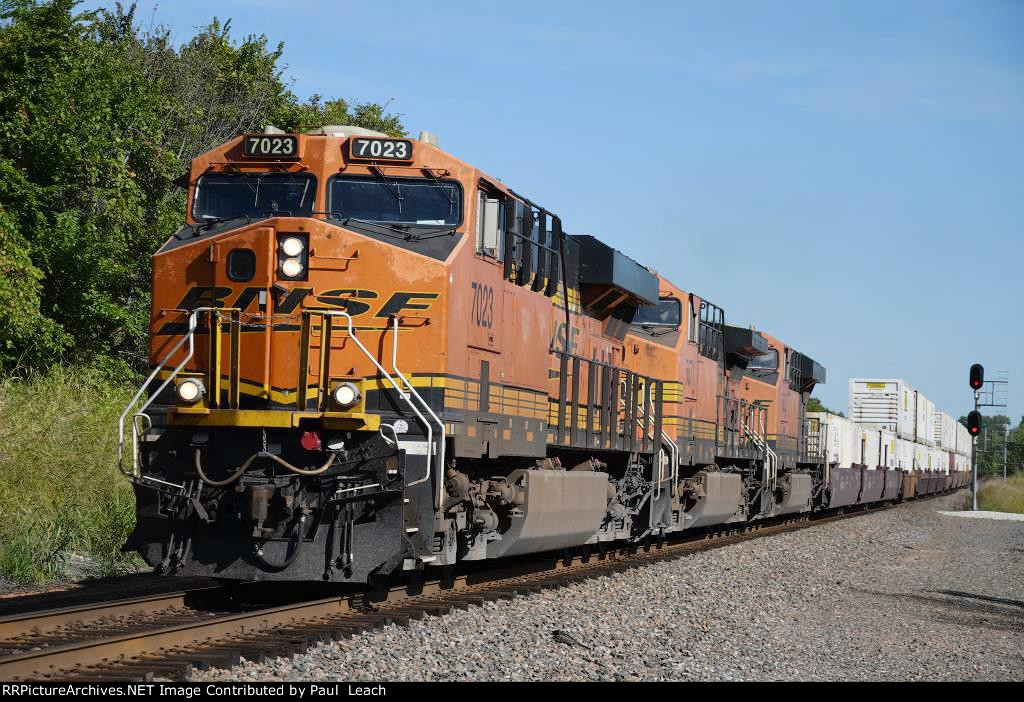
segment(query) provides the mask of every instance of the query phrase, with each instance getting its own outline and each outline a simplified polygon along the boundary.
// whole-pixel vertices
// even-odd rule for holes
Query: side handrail
[[[392,358],[392,367],[394,371],[405,384],[412,395],[418,400],[422,407],[438,425],[439,431],[439,443],[438,458],[436,508],[440,509],[443,504],[443,479],[445,467],[445,427],[443,422],[419,393],[408,379],[397,366],[397,358],[399,335],[399,321],[397,315],[393,319],[393,326],[394,336]],[[428,474],[422,479],[410,484],[410,486],[424,482],[429,476],[429,461],[430,457],[428,454]]]
[[[661,433],[661,439],[669,445],[671,466],[670,479],[670,494],[674,496],[678,479],[678,445],[663,429]],[[647,412],[649,428],[644,426],[643,417],[636,416],[636,423],[641,429],[643,434],[650,437],[652,441],[658,440],[654,435],[656,424],[654,418],[655,410],[653,398],[649,404],[649,411]],[[663,477],[659,460],[658,471],[658,476],[653,493],[654,499],[659,499],[661,492],[661,485]],[[620,396],[620,405],[624,408],[626,404],[624,389]],[[637,403],[637,408],[643,414],[644,408],[643,403]],[[625,388],[625,381],[620,381],[620,388]]]
[[[174,379],[194,356],[195,349],[194,338],[197,325],[198,314],[202,312],[212,312],[219,315],[219,308],[211,307],[198,307],[189,312],[187,331],[182,337],[164,356],[131,399],[119,417],[118,428],[118,467],[121,473],[134,478],[139,477],[138,443],[139,431],[137,422],[139,418],[143,418],[147,426],[151,426],[151,421],[145,411]],[[188,350],[184,358],[158,388],[133,415],[132,426],[132,467],[130,472],[125,470],[123,464],[124,423],[129,413],[166,365],[171,357],[181,349],[188,342]]]
[[[743,424],[744,433],[751,439],[755,446],[765,454],[765,474],[766,482],[771,484],[772,491],[774,491],[777,475],[777,455],[771,448],[763,435],[765,428],[763,425],[763,418],[761,418],[762,425],[753,429],[745,421]],[[757,429],[761,430],[760,434]]]
[[[670,495],[675,496],[677,490],[679,461],[679,453],[678,444],[662,429],[662,440],[667,442],[670,448],[670,458],[672,463],[670,477]],[[651,416],[654,412],[654,404],[652,399],[651,404]],[[650,420],[653,430],[654,420],[652,415]]]

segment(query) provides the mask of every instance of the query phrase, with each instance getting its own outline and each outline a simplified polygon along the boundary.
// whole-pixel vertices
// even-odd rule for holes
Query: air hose
[[[262,548],[259,544],[254,548],[253,555],[256,561],[267,570],[274,572],[282,571],[289,567],[295,560],[301,550],[303,544],[302,531],[302,527],[305,521],[305,516],[300,518],[296,536],[292,543],[293,543],[291,554],[287,556],[282,563],[273,563],[264,558],[262,552]]]
[[[309,470],[299,468],[282,459],[278,456],[262,451],[252,455],[233,473],[225,479],[217,481],[212,480],[207,476],[202,467],[201,449],[197,447],[194,453],[194,462],[197,473],[201,480],[206,484],[213,487],[222,487],[237,481],[256,458],[269,458],[291,472],[304,476],[316,476],[324,473],[332,466],[338,454],[331,453],[323,465],[317,468]]]

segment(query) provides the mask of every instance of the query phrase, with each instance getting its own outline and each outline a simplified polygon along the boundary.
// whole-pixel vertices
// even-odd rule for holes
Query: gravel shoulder
[[[246,663],[232,670],[195,673],[195,680],[792,680],[1024,680],[1024,523],[960,518],[939,514],[960,502],[959,496],[948,496],[834,523],[746,542],[512,601],[497,601],[446,616],[411,622],[409,627],[390,626],[341,642],[321,645],[300,656],[262,664]]]

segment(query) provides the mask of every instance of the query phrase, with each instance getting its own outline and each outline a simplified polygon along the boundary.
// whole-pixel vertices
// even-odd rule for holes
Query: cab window
[[[312,174],[270,173],[208,173],[199,179],[194,200],[194,217],[199,220],[221,220],[245,216],[256,218],[276,216],[307,217],[312,211],[317,187],[316,178]]]
[[[350,176],[336,176],[329,184],[329,209],[334,216],[382,224],[441,226],[456,226],[461,222],[462,210],[462,190],[458,182],[423,178],[406,178]]]
[[[760,370],[772,372],[777,371],[779,367],[779,354],[777,349],[772,348],[769,353],[753,358],[747,365],[747,370]]]
[[[504,229],[505,223],[505,205],[504,200],[481,188],[478,192],[477,205],[477,253],[500,260],[503,260]]]
[[[650,328],[679,328],[681,324],[681,317],[682,311],[680,301],[674,297],[665,297],[660,299],[657,305],[638,307],[630,324],[635,327]]]

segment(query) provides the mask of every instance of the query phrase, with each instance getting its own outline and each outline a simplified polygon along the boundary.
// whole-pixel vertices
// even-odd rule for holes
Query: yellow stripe
[[[284,410],[209,410],[203,414],[172,411],[167,417],[168,425],[181,426],[262,427],[291,428],[298,427],[301,420],[320,418],[328,428],[377,431],[380,425],[380,417],[376,415],[360,413],[326,412],[295,412]]]

